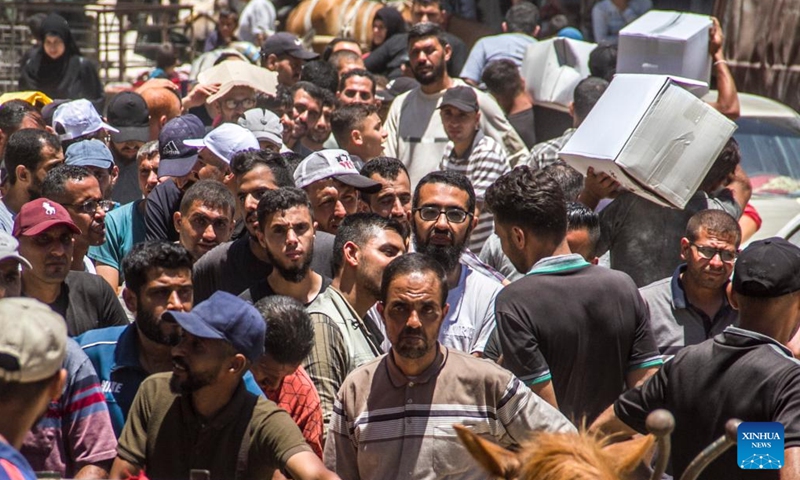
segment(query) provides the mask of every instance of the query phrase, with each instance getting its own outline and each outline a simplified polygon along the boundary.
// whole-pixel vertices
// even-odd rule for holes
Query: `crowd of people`
[[[651,7],[649,1],[604,0],[595,6],[597,47],[589,62],[593,74],[575,86],[569,121],[535,105],[518,71],[526,48],[548,35],[577,35],[569,25],[542,25],[536,5],[521,0],[508,9],[502,33],[480,39],[471,50],[446,28],[449,6],[442,0],[413,0],[410,25],[390,6],[375,14],[371,46],[337,37],[321,55],[305,48],[295,35],[274,31],[274,8],[268,0],[251,0],[242,11],[223,9],[205,48],[213,55],[187,92],[159,73],[134,89],[104,98],[97,71],[78,49],[63,18],[53,12],[41,22],[40,41],[24,63],[18,97],[0,105],[0,473],[0,477],[32,480],[37,472],[54,472],[62,478],[201,478],[388,479],[487,478],[457,438],[456,423],[504,447],[517,448],[535,431],[571,433],[584,429],[621,440],[646,432],[645,417],[656,408],[670,409],[676,418],[670,473],[678,479],[693,457],[722,434],[727,419],[782,423],[786,431],[783,469],[759,473],[782,479],[800,479],[800,267],[800,248],[775,237],[739,248],[760,220],[749,202],[751,188],[735,138],[729,138],[684,209],[668,208],[626,190],[605,172],[578,172],[558,155],[613,81],[618,29]],[[722,51],[723,33],[714,18],[708,49],[720,96],[710,106],[732,119],[738,115],[737,91]],[[709,465],[704,479],[751,478],[729,451]],[[244,41],[261,48],[255,59],[234,46]]]

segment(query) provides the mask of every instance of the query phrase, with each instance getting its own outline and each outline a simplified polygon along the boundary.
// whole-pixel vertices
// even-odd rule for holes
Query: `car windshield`
[[[764,118],[741,118],[736,122],[739,127],[734,136],[739,143],[742,157],[742,167],[750,178],[753,185],[753,193],[757,195],[767,195],[771,194],[800,196],[800,122],[795,118]]]

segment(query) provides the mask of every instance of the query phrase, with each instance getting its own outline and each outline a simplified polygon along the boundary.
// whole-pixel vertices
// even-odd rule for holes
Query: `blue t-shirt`
[[[15,449],[10,445],[4,442],[0,442],[0,480],[36,480],[36,475],[27,460]]]
[[[109,212],[105,219],[106,231],[106,242],[99,246],[90,246],[88,256],[93,260],[114,268],[120,271],[120,280],[122,280],[122,273],[121,264],[124,257],[130,252],[134,245],[145,240],[145,225],[144,216],[138,207],[142,200],[137,200],[124,205]]]

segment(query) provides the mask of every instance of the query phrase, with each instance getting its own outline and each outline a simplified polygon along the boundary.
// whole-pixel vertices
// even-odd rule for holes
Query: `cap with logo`
[[[67,210],[60,204],[46,198],[41,198],[25,203],[21,208],[15,219],[12,233],[14,237],[27,236],[34,236],[46,231],[53,227],[62,225],[68,227],[74,234],[81,234],[81,230],[72,220]]]
[[[317,181],[329,178],[333,178],[367,193],[377,193],[381,188],[381,184],[360,174],[351,157],[345,150],[337,149],[325,149],[313,153],[306,157],[297,167],[294,173],[295,184],[299,188],[304,188]]]
[[[18,253],[18,248],[19,244],[16,238],[5,232],[0,231],[0,262],[9,259],[13,259],[18,261],[29,268],[31,268],[30,263]]]
[[[101,140],[94,139],[80,141],[76,143],[69,145],[65,153],[65,163],[69,165],[86,166],[97,167],[107,169],[114,165],[113,155],[106,145]]]
[[[444,94],[438,109],[448,106],[454,107],[461,111],[468,112],[477,112],[479,108],[477,96],[473,87],[463,86],[449,88]]]
[[[0,303],[0,378],[7,382],[30,383],[48,379],[61,369],[66,353],[67,331],[66,323],[62,317],[45,304],[32,298],[18,297],[3,299]]]
[[[111,132],[111,138],[113,142],[120,143],[131,141],[148,142],[150,137],[149,123],[150,117],[147,105],[143,97],[137,93],[133,92],[120,92],[111,99],[108,104],[106,110],[106,116],[109,124],[116,128],[119,132]]]
[[[247,129],[254,134],[257,140],[264,140],[272,143],[280,147],[284,144],[282,140],[283,128],[280,119],[276,114],[269,110],[261,108],[254,108],[244,112],[243,116],[238,119],[238,124]]]
[[[185,145],[198,148],[204,147],[210,150],[214,155],[230,164],[233,157],[238,152],[251,149],[259,150],[259,145],[255,136],[247,129],[235,124],[229,123],[224,123],[201,138],[197,139],[186,139],[184,142]]]
[[[293,34],[286,32],[280,32],[272,35],[266,39],[262,45],[261,52],[262,58],[265,58],[272,54],[278,56],[287,55],[304,60],[309,60],[318,58],[319,54],[308,50],[304,48],[300,39]]]
[[[752,297],[776,297],[795,292],[800,290],[800,248],[780,237],[773,237],[751,243],[747,248],[743,250],[736,261],[732,283],[733,290],[742,295]]]
[[[104,122],[92,104],[87,99],[79,99],[60,104],[54,111],[52,123],[53,126],[59,134],[59,140],[70,140],[95,133],[102,129],[114,133],[119,132],[116,128]]]
[[[218,91],[206,98],[206,103],[210,104],[217,100],[222,98],[235,87],[240,86],[249,87],[256,91],[276,96],[278,83],[277,73],[251,64],[247,62],[233,61],[226,61],[202,72],[198,76],[198,82],[204,84],[220,84]]]
[[[186,114],[171,119],[164,125],[159,135],[159,141],[160,161],[158,169],[159,177],[165,176],[180,177],[187,175],[193,168],[197,160],[198,149],[184,144],[184,139],[191,139],[202,138],[205,134],[205,128],[201,120],[193,114]]]
[[[165,318],[174,320],[187,332],[197,337],[203,338],[224,340],[231,344],[238,352],[243,354],[249,361],[256,361],[264,352],[264,340],[266,332],[266,324],[257,310],[249,303],[227,292],[217,291],[206,300],[198,304],[189,312],[167,311],[162,314]]]

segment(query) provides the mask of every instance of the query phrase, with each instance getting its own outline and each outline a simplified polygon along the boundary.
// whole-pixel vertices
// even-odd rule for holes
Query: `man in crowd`
[[[504,365],[543,398],[576,422],[586,417],[591,422],[622,390],[623,384],[631,388],[652,374],[662,363],[649,325],[647,309],[631,279],[622,273],[589,264],[582,256],[570,252],[566,239],[567,223],[566,204],[562,190],[547,174],[521,166],[501,177],[487,192],[487,206],[495,213],[495,227],[505,253],[519,272],[528,272],[525,277],[510,284],[498,295],[496,303],[497,326]]]
[[[292,112],[293,127],[291,136],[296,142],[291,146],[295,152],[305,157],[311,153],[324,148],[323,144],[331,134],[330,116],[333,110],[335,102],[335,97],[333,93],[310,82],[303,81],[294,85],[291,91],[293,99]]]
[[[250,370],[256,382],[267,397],[289,413],[318,457],[322,458],[323,430],[322,412],[320,408],[320,398],[312,380],[301,364],[311,351],[314,344],[315,331],[311,319],[302,304],[289,297],[277,295],[263,298],[254,305],[266,322],[266,333],[264,341],[264,354],[250,366]]]
[[[218,292],[189,312],[166,312],[163,316],[181,327],[180,341],[172,350],[172,373],[154,374],[141,384],[120,438],[117,457],[112,468],[111,478],[121,478],[125,475],[137,475],[144,469],[153,480],[186,478],[191,470],[207,470],[225,478],[271,478],[277,469],[285,472],[295,479],[338,479],[335,474],[327,470],[305,441],[301,433],[288,414],[273,403],[246,391],[243,378],[250,365],[264,353],[265,322],[254,307],[226,292]],[[189,456],[179,452],[193,452]],[[212,419],[205,429],[207,419]]]
[[[299,39],[293,34],[286,32],[279,32],[266,39],[261,48],[262,67],[266,68],[271,71],[277,72],[279,85],[289,88],[299,81],[302,67],[305,62],[320,57],[316,53],[306,50]]]
[[[378,157],[366,163],[360,173],[364,176],[379,183],[381,187],[380,191],[373,194],[362,192],[360,199],[361,203],[361,209],[367,211],[375,213],[385,218],[391,218],[410,228],[412,201],[410,182],[406,168],[399,160],[389,157]]]
[[[271,111],[263,108],[254,108],[244,112],[243,116],[237,121],[239,125],[249,130],[256,138],[261,149],[266,149],[275,152],[279,152],[283,146],[282,135],[283,137],[283,127],[279,117]]]
[[[331,282],[330,278],[324,277],[311,269],[316,228],[311,212],[311,205],[305,192],[292,186],[265,192],[258,204],[258,240],[264,250],[272,268],[270,273],[241,293],[240,297],[252,303],[270,295],[283,295],[291,297],[306,305],[310,304],[327,289]]]
[[[103,199],[111,201],[112,193],[118,179],[119,172],[118,168],[114,163],[113,155],[104,142],[96,139],[89,139],[80,141],[72,144],[65,150],[65,164],[82,167],[88,170],[97,180]]]
[[[246,150],[259,149],[259,143],[255,136],[247,129],[237,124],[225,123],[210,131],[202,138],[184,140],[184,145],[199,148],[197,162],[201,164],[198,171],[198,180],[213,180],[224,183],[233,193],[235,189],[232,170],[230,166],[231,160],[236,153]]]
[[[233,195],[226,186],[216,180],[201,180],[188,189],[181,201],[180,210],[174,214],[175,228],[179,236],[179,242],[190,254],[194,262],[198,261],[202,256],[220,244],[229,241],[233,230],[236,203]]]
[[[509,59],[500,59],[489,62],[483,70],[481,76],[481,80],[485,85],[487,90],[496,101],[506,116],[509,122],[523,141],[526,147],[532,149],[536,143],[536,129],[533,100],[526,90],[525,82],[520,75],[519,66]]]
[[[333,261],[336,273],[331,286],[307,307],[314,324],[315,338],[314,347],[306,360],[305,365],[320,395],[325,426],[329,424],[337,392],[350,372],[380,355],[383,335],[367,314],[371,307],[379,300],[380,292],[381,273],[392,260],[406,252],[407,230],[398,222],[369,213],[358,213],[345,218],[336,236]]]
[[[422,178],[414,192],[411,224],[413,231],[413,238],[416,251],[427,254],[441,263],[447,274],[447,283],[450,287],[446,302],[452,306],[445,314],[445,321],[439,333],[439,342],[449,348],[480,356],[495,325],[495,299],[503,287],[499,281],[461,262],[462,255],[465,251],[471,234],[477,223],[475,216],[476,202],[475,193],[468,179],[462,175],[451,172],[433,172]]]
[[[213,126],[217,127],[226,123],[236,123],[243,115],[245,111],[256,107],[258,95],[274,96],[276,84],[275,76],[254,65],[248,63],[232,62],[222,64],[225,68],[220,67],[219,74],[215,79],[213,75],[208,80],[213,83],[220,82],[219,89],[204,100],[213,119]]]
[[[566,239],[570,252],[579,254],[589,263],[595,265],[599,264],[599,259],[597,255],[597,245],[599,241],[600,233],[600,227],[598,214],[584,205],[578,202],[569,201],[567,204],[567,228]]]
[[[4,185],[2,198],[0,202],[0,229],[8,233],[12,232],[15,218],[22,205],[41,196],[41,185],[48,171],[58,165],[64,162],[64,155],[58,137],[48,131],[28,128],[17,131],[8,138],[3,161],[6,172],[7,178],[2,181]]]
[[[658,372],[640,387],[624,392],[591,427],[592,431],[628,436],[645,430],[645,416],[655,408],[666,408],[675,415],[675,429],[672,434],[671,474],[677,479],[682,475],[693,458],[725,432],[725,423],[732,418],[744,419],[748,422],[779,422],[784,429],[780,436],[784,457],[781,470],[769,470],[765,478],[800,479],[800,425],[797,412],[800,399],[800,370],[792,353],[786,346],[796,335],[800,318],[800,278],[796,273],[800,265],[800,249],[783,239],[770,238],[750,244],[739,257],[734,268],[732,302],[739,312],[739,327],[729,326],[720,334],[697,345],[685,347]],[[706,467],[702,474],[708,478],[741,479],[755,478],[752,471],[745,469],[737,460],[735,449],[730,449]]]
[[[437,169],[444,152],[447,136],[441,121],[441,117],[436,111],[447,88],[466,85],[463,81],[450,77],[445,68],[445,63],[451,54],[451,49],[441,28],[428,23],[414,26],[408,34],[408,51],[412,71],[420,86],[395,98],[390,109],[385,125],[388,135],[385,149],[386,155],[400,159],[407,166],[413,186],[426,174]],[[509,163],[513,166],[521,159],[528,156],[527,148],[506,119],[502,111],[491,97],[483,93],[478,93],[478,102],[481,115],[481,130],[502,145],[508,156]]]
[[[335,110],[331,117],[332,132],[338,146],[349,154],[367,162],[383,154],[383,148],[387,135],[385,130],[374,106],[362,104],[353,104],[341,107]]]
[[[0,111],[0,158],[2,158],[10,136],[19,130],[24,129],[33,129],[46,130],[46,125],[40,112],[26,100],[16,99],[2,103],[3,107]]]
[[[150,133],[149,125],[150,121],[150,115],[146,101],[140,94],[133,92],[120,92],[108,102],[106,115],[109,124],[119,131],[111,133],[111,140],[108,144],[118,171],[118,178],[109,198],[121,204],[126,204],[142,198],[143,192],[140,188],[138,177],[138,168],[137,155],[140,148],[149,141]]]
[[[363,69],[354,69],[340,76],[337,95],[340,105],[361,104],[378,106],[378,102],[375,97],[376,89],[376,84],[374,76],[368,71]]]
[[[237,191],[236,195],[247,234],[231,242],[224,243],[204,256],[194,267],[195,298],[199,301],[207,298],[218,289],[238,295],[246,289],[263,280],[271,271],[272,267],[265,248],[261,244],[258,239],[259,225],[257,208],[259,201],[268,190],[294,186],[294,182],[283,158],[278,154],[273,152],[253,150],[238,153],[233,159],[232,165]],[[312,256],[311,270],[329,278],[333,276],[331,262],[333,235],[317,231],[314,243],[316,247]]]
[[[134,245],[145,240],[145,221],[146,199],[159,182],[157,171],[160,159],[157,141],[151,141],[144,144],[137,152],[136,162],[137,166],[138,188],[144,197],[114,209],[107,213],[105,219],[106,233],[105,242],[98,246],[90,246],[87,256],[95,263],[97,274],[101,276],[115,289],[119,287],[124,279],[122,272],[122,260],[131,250]]]
[[[21,296],[21,275],[20,273],[22,266],[30,268],[30,263],[18,253],[19,242],[14,237],[7,233],[0,231],[0,298],[13,297],[17,297]]]
[[[442,345],[435,340],[448,312],[446,272],[438,262],[423,254],[409,254],[396,259],[383,271],[378,309],[383,317],[392,346],[388,354],[357,369],[349,375],[339,391],[324,454],[325,464],[345,478],[380,479],[395,477],[418,478],[468,477],[475,468],[475,463],[458,440],[452,425],[462,423],[489,436],[504,446],[519,445],[535,430],[571,432],[575,429],[564,416],[533,393],[509,372],[490,362],[482,361]]]
[[[58,135],[64,149],[66,149],[73,143],[89,139],[97,139],[105,141],[109,133],[114,133],[118,130],[105,122],[89,100],[83,99],[77,99],[60,104],[53,113],[52,122],[53,128]]]
[[[162,86],[156,86],[156,80],[150,80],[142,85],[137,91],[147,103],[148,110],[150,114],[149,131],[149,141],[158,141],[161,130],[166,124],[170,120],[180,115],[182,111],[182,100],[178,93],[175,89]]]
[[[90,247],[101,245],[105,242],[105,216],[107,211],[111,209],[113,202],[104,199],[97,179],[89,170],[83,167],[72,165],[60,165],[48,172],[42,185],[42,195],[66,208],[72,220],[82,232],[75,239],[71,262],[71,270],[95,273],[94,266],[86,255]],[[74,144],[69,148],[74,148],[81,144]]]
[[[738,251],[741,235],[739,225],[733,217],[721,210],[703,210],[691,217],[687,225],[685,234],[681,241],[681,257],[685,263],[679,266],[671,276],[644,287],[640,291],[650,311],[652,327],[659,350],[662,354],[674,355],[684,347],[700,343],[717,335],[736,322],[738,314],[728,302],[727,289]]]
[[[352,159],[346,151],[338,149],[328,149],[313,153],[304,159],[295,169],[294,178],[296,186],[305,190],[310,200],[314,219],[320,231],[336,234],[339,225],[345,216],[356,212],[358,208],[358,192],[376,193],[381,188],[379,183],[362,176],[356,168]]]
[[[339,50],[339,51],[332,53],[328,60],[328,62],[335,68],[339,78],[351,71],[365,69],[364,61],[361,55],[356,52],[348,50]]]

